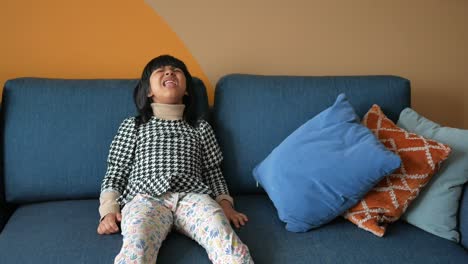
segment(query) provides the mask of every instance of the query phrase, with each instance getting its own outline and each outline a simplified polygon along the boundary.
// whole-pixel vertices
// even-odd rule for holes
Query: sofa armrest
[[[9,218],[11,214],[11,211],[5,206],[1,205],[0,208],[0,235]]]
[[[2,231],[9,218],[11,216],[12,210],[13,212],[12,207],[7,204],[5,198],[4,180],[3,169],[3,160],[0,160],[0,235]]]
[[[15,208],[11,205],[7,204],[5,197],[4,181],[3,168],[3,160],[0,160],[0,233],[1,235],[3,229],[11,215]]]
[[[3,124],[4,124],[3,120],[2,102],[0,102],[0,121],[1,119],[0,128],[0,144],[1,148],[0,153],[0,233],[1,233],[7,221],[11,214],[11,211],[8,207],[6,203],[5,197],[4,180],[3,159],[3,145],[4,147],[3,140],[4,140],[3,133]]]
[[[468,182],[464,187],[462,198],[460,202],[459,217],[459,227],[461,238],[461,244],[464,248],[468,250]]]

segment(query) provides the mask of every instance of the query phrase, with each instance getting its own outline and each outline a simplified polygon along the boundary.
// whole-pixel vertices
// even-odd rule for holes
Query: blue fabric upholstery
[[[454,243],[430,234],[403,222],[391,226],[385,238],[379,238],[340,218],[318,229],[305,233],[292,233],[285,230],[281,221],[275,216],[275,209],[266,195],[244,195],[235,198],[238,209],[249,216],[249,223],[237,232],[242,240],[247,244],[256,263],[292,263],[296,264],[307,263],[415,263],[461,263],[468,258],[468,252]],[[97,208],[99,200],[76,200],[73,201],[47,202],[22,206],[16,210],[0,236],[0,263],[111,263],[121,247],[122,239],[121,235],[99,236],[96,232],[98,217]],[[195,242],[173,231],[163,244],[157,263],[210,263],[204,249]]]
[[[137,80],[71,80],[23,78],[8,81],[3,94],[4,136],[4,166],[3,170],[6,195],[6,201],[10,203],[19,203],[61,199],[75,199],[95,197],[99,195],[100,185],[107,166],[106,161],[111,141],[123,119],[137,113],[133,101],[133,90]],[[199,79],[194,79],[196,95],[200,107],[197,112],[201,115],[208,111],[207,97],[205,88]]]
[[[122,235],[99,236],[96,232],[98,221],[98,192],[105,169],[109,145],[122,119],[135,113],[131,95],[135,80],[56,80],[25,78],[8,81],[4,93],[1,118],[0,185],[0,263],[111,263],[122,245]],[[402,78],[386,76],[375,77],[298,77],[232,75],[222,79],[217,88],[214,116],[216,133],[225,155],[224,172],[234,193],[262,193],[261,188],[256,189],[251,169],[288,135],[303,123],[332,104],[337,94],[344,92],[361,117],[373,103],[378,103],[395,122],[400,110],[410,105],[409,82]],[[384,238],[378,238],[340,218],[318,229],[305,233],[292,233],[285,230],[266,194],[234,196],[238,210],[250,217],[247,226],[237,231],[242,240],[248,245],[256,263],[464,263],[468,259],[467,251],[457,244],[430,234],[403,222],[392,225]],[[157,263],[210,263],[204,249],[188,238],[173,232],[163,244]],[[462,243],[468,243],[468,198],[465,194],[461,211]],[[202,103],[199,113],[207,110],[207,98],[201,82],[197,79],[197,100]],[[13,208],[17,206],[3,229],[1,222],[8,219],[7,207]],[[10,203],[6,204],[2,190]],[[55,199],[62,201],[44,201]]]
[[[460,229],[461,241],[462,245],[468,250],[468,184],[465,184],[463,197],[460,203],[459,222],[460,227],[458,228]]]
[[[78,200],[72,201],[49,202],[20,206],[13,214],[0,235],[0,263],[112,263],[112,260],[118,252],[122,243],[121,235],[105,236],[99,236],[96,231],[99,215],[96,209],[99,205],[99,200]]]
[[[4,188],[3,181],[4,183],[3,170],[3,160],[0,160],[0,234],[3,227],[6,223],[10,214],[10,211],[7,206],[6,202],[4,198]],[[4,145],[3,141],[0,141],[0,146]],[[3,138],[4,137],[0,136],[2,140]],[[3,124],[3,123],[4,122],[0,123]],[[1,131],[0,134],[1,136]]]
[[[4,169],[3,162],[4,162],[3,158],[0,158],[0,233],[7,221],[11,213],[5,200],[4,178]],[[3,106],[0,101],[0,145],[3,148],[4,144],[3,127],[4,125],[2,111],[3,113]],[[4,156],[3,155],[3,149],[0,152],[0,157]]]
[[[389,76],[318,77],[264,76],[244,75],[237,74],[223,77],[216,86],[213,120],[214,128],[224,155],[224,173],[232,194],[247,193],[263,193],[262,189],[256,187],[255,181],[251,175],[251,170],[291,133],[305,122],[333,104],[338,94],[344,93],[358,114],[361,118],[374,103],[380,105],[385,113],[396,123],[400,110],[410,106],[410,85],[408,80],[399,77]]]
[[[468,252],[455,243],[425,232],[404,222],[400,221],[389,227],[384,238],[380,238],[364,230],[358,228],[354,225],[341,217],[322,227],[305,233],[294,233],[286,231],[283,227],[283,223],[276,217],[271,216],[276,211],[266,195],[243,195],[235,198],[238,209],[249,216],[249,222],[245,227],[238,231],[239,236],[249,247],[256,263],[385,263],[464,263],[468,258]]]
[[[119,234],[103,236],[99,236],[96,232],[99,216],[96,209],[99,204],[99,200],[76,200],[73,201],[48,202],[22,206],[15,211],[0,237],[0,263],[112,263],[122,244],[122,236]],[[163,245],[159,257],[162,263],[193,263],[193,258],[201,261],[198,263],[210,263],[204,249],[188,238],[174,232]]]
[[[3,227],[6,223],[7,222],[9,217],[11,213],[9,209],[6,205],[4,201],[0,201],[0,234]],[[2,197],[1,195],[0,197]]]

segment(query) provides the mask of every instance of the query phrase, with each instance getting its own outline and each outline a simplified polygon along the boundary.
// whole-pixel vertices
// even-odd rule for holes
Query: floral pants
[[[145,195],[138,195],[125,205],[122,211],[122,221],[121,225],[123,238],[123,244],[120,252],[115,259],[115,263],[121,264],[126,263],[156,263],[157,256],[162,243],[170,231],[172,227],[196,241],[207,250],[209,259],[214,263],[226,264],[231,263],[253,263],[246,245],[242,243],[230,225],[222,209],[209,195],[190,193],[168,193],[156,198]]]

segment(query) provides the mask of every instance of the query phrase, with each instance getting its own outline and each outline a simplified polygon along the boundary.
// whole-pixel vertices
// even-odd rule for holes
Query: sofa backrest
[[[410,106],[410,82],[406,79],[394,76],[361,76],[339,77],[304,77],[282,76],[264,76],[235,74],[223,77],[217,84],[215,92],[215,102],[213,112],[213,123],[219,143],[224,154],[223,171],[232,194],[247,194],[264,193],[263,189],[257,186],[252,174],[252,169],[260,162],[293,131],[323,110],[332,105],[339,93],[345,93],[359,116],[363,116],[374,103],[380,105],[389,118],[396,122],[401,110]]]
[[[124,118],[136,115],[136,109],[133,102],[133,90],[138,80],[133,79],[121,80],[73,80],[30,78],[22,78],[7,81],[3,94],[2,107],[2,158],[3,166],[0,176],[0,191],[3,187],[7,203],[23,203],[50,200],[90,198],[99,196],[100,186],[107,167],[106,162],[111,141]],[[209,110],[205,87],[199,79],[194,78],[196,97],[199,103],[198,114],[205,114]]]

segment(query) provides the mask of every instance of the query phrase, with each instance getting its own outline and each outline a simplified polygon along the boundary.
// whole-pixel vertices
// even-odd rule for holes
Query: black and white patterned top
[[[202,120],[194,127],[190,126],[185,120],[169,120],[159,119],[153,116],[150,121],[135,128],[135,117],[125,118],[111,144],[108,160],[108,168],[101,187],[101,191],[116,191],[121,194],[118,200],[121,206],[125,204],[138,194],[145,194],[153,196],[157,196],[169,191],[174,192],[191,192],[209,194],[213,197],[220,195],[229,195],[225,180],[220,169],[220,164],[223,158],[212,129],[208,122]]]

